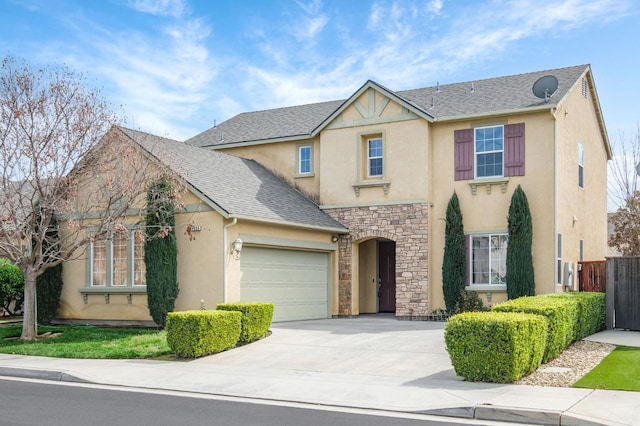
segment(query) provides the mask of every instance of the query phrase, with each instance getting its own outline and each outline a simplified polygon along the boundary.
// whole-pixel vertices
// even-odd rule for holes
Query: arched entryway
[[[359,313],[369,313],[388,312],[395,313],[396,309],[396,245],[394,241],[382,238],[375,238],[360,242],[358,246],[358,268],[359,286],[358,290],[359,296]]]

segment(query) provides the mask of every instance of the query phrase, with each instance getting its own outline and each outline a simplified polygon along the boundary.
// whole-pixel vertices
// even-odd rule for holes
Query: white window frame
[[[475,178],[479,179],[499,177],[503,177],[505,170],[504,161],[505,163],[504,152],[505,139],[504,132],[504,125],[493,125],[489,126],[483,126],[474,128],[474,139],[473,143],[474,155],[474,172]],[[479,130],[492,129],[497,128],[502,128],[502,148],[498,150],[494,149],[489,151],[478,151],[478,143],[477,136]],[[499,174],[481,176],[478,174],[479,170],[478,161],[478,157],[481,155],[485,155],[496,154],[501,153],[501,173]]]
[[[367,138],[366,143],[367,170],[367,177],[374,178],[379,178],[384,176],[384,139],[381,137],[370,137],[372,138]],[[371,155],[371,144],[375,141],[380,143],[379,151],[379,155]],[[372,161],[379,160],[380,162],[380,173],[372,174]]]
[[[584,188],[584,145],[581,141],[578,144],[578,184],[579,188]]]
[[[313,146],[310,144],[297,144],[296,167],[296,177],[306,177],[313,176]],[[308,170],[303,171],[303,161],[308,162]],[[308,160],[303,158],[303,151],[308,151]]]
[[[499,248],[501,258],[504,263],[502,267],[503,276],[506,277],[506,255],[508,244],[508,232],[504,231],[495,231],[497,232],[470,234],[469,237],[469,250],[468,257],[470,261],[468,267],[469,281],[470,288],[474,290],[506,290],[507,282],[498,276],[498,279],[494,279],[491,267],[494,260],[492,254],[492,250],[489,250],[489,256],[488,261],[489,269],[487,272],[488,282],[474,282],[475,277],[474,272],[474,260],[475,256],[474,249],[474,239],[488,238],[490,244],[493,237],[501,237],[505,239],[505,246]]]
[[[95,242],[90,242],[88,261],[88,287],[97,288],[116,288],[139,287],[146,287],[146,282],[136,284],[135,274],[140,271],[135,270],[136,264],[135,260],[136,248],[136,234],[144,231],[138,230],[127,231],[126,242],[126,257],[125,261],[126,269],[126,283],[114,283],[114,264],[116,260],[114,256],[114,250],[113,237],[108,237],[100,241],[105,241],[105,264],[104,279],[105,285],[95,284],[94,275],[94,270]],[[144,280],[144,276],[140,277]]]

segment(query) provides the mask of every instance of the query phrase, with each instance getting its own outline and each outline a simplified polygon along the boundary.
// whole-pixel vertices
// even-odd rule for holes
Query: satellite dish
[[[532,90],[534,95],[539,98],[544,100],[545,104],[549,102],[549,99],[558,88],[558,82],[557,78],[551,75],[547,75],[540,78],[533,84]]]

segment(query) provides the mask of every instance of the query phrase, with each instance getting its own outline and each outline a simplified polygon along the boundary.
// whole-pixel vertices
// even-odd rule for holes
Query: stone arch
[[[396,234],[389,231],[379,230],[365,229],[353,234],[351,240],[353,243],[357,243],[361,241],[366,239],[377,238],[384,238],[396,242],[398,238]]]

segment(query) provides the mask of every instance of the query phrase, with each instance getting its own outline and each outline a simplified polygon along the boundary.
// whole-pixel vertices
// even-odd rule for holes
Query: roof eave
[[[585,73],[589,81],[589,85],[592,96],[595,106],[595,110],[600,127],[601,134],[603,138],[605,145],[605,149],[607,153],[608,159],[610,161],[613,157],[612,151],[605,122],[594,81],[592,73],[590,67]]]
[[[213,145],[206,145],[201,147],[214,150],[229,148],[233,148],[268,144],[286,142],[297,141],[311,139],[315,136],[308,134],[301,134],[297,135],[282,137],[256,140],[235,142],[223,144]]]
[[[322,231],[340,234],[346,234],[349,232],[347,228],[340,228],[334,227],[305,224],[288,221],[282,221],[278,220],[255,217],[244,215],[232,214],[227,218],[243,220],[267,224],[273,225],[277,225],[317,231]]]
[[[455,121],[459,121],[482,118],[492,118],[497,116],[514,115],[536,112],[541,112],[556,109],[557,104],[546,104],[533,107],[529,107],[514,109],[494,111],[460,115],[438,117],[433,120],[436,122]]]

